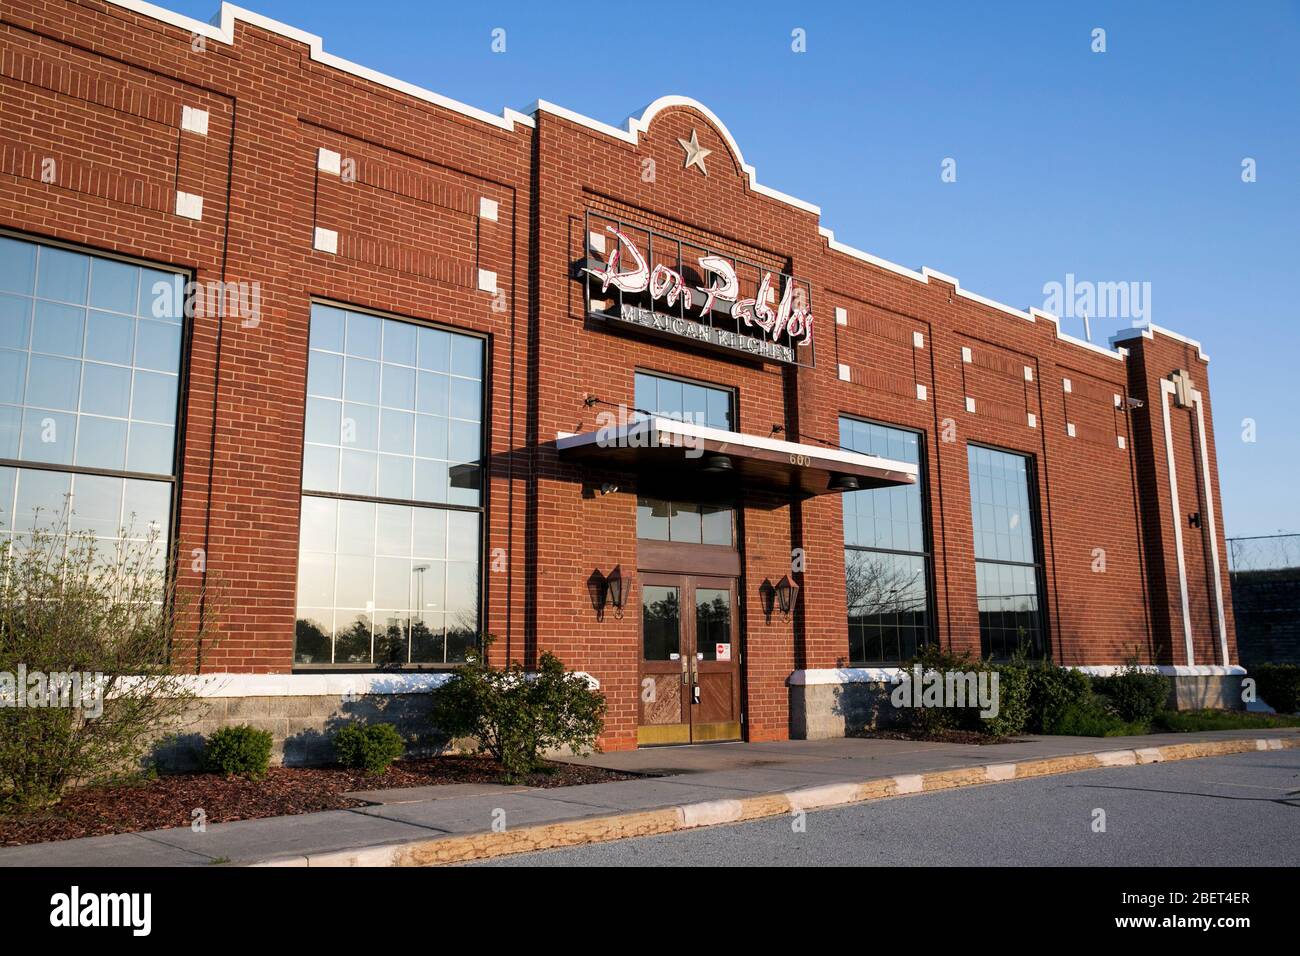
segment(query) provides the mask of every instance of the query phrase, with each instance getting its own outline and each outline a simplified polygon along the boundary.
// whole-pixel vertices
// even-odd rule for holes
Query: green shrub
[[[579,755],[592,751],[603,727],[606,708],[605,697],[582,676],[567,673],[560,659],[548,652],[542,654],[537,674],[527,674],[517,662],[500,669],[490,668],[482,658],[455,669],[449,680],[433,692],[432,722],[437,731],[451,738],[474,738],[479,753],[489,753],[498,761],[511,781],[538,769],[543,751],[566,746]]]
[[[194,695],[184,668],[192,669],[199,647],[212,647],[220,611],[219,590],[192,574],[188,559],[169,575],[165,543],[156,531],[140,534],[132,516],[120,542],[70,531],[68,511],[38,515],[32,532],[0,541],[0,673],[12,676],[0,681],[0,698],[10,704],[23,693],[27,707],[0,706],[0,811],[28,811],[57,802],[68,785],[110,782],[139,768],[159,740],[184,719]],[[11,677],[25,671],[27,687]]]
[[[938,736],[953,730],[981,730],[977,716],[972,718],[972,708],[928,707],[915,707],[903,705],[900,710],[901,719],[905,726],[922,736]],[[922,675],[933,672],[941,673],[974,671],[978,673],[984,670],[983,662],[964,653],[958,654],[935,645],[926,645],[911,659],[901,666],[908,681],[914,680],[915,670],[919,665]],[[899,708],[898,685],[894,685],[889,696],[892,705]]]
[[[1107,700],[1110,707],[1121,720],[1130,723],[1148,723],[1167,705],[1170,691],[1170,681],[1165,676],[1141,669],[1136,663],[1130,662],[1116,675],[1092,678],[1093,689]]]
[[[1080,701],[1067,704],[1056,719],[1054,733],[1058,735],[1104,737],[1138,735],[1146,733],[1148,727],[1142,723],[1132,723],[1124,721],[1108,708],[1104,700],[1094,695]]]
[[[969,699],[965,707],[941,706],[902,706],[901,717],[909,728],[923,736],[939,736],[953,730],[971,731],[990,736],[1004,736],[1022,732],[1027,718],[1028,698],[1028,669],[1022,656],[1016,656],[1010,661],[995,664],[930,645],[921,650],[902,667],[909,680],[914,680],[918,665],[922,674],[974,673],[978,679],[997,673],[997,715],[988,717],[982,716],[978,701]],[[897,706],[894,695],[897,685],[890,693],[890,700]]]
[[[405,753],[405,741],[391,724],[380,723],[366,726],[354,725],[345,726],[334,735],[333,743],[339,763],[346,767],[364,770],[373,774],[385,774],[392,762]]]
[[[204,768],[209,772],[230,776],[241,776],[251,779],[261,779],[268,770],[273,741],[272,734],[268,731],[257,729],[246,724],[220,728],[206,738],[203,756]]]
[[[1251,668],[1249,676],[1255,678],[1258,697],[1280,714],[1292,714],[1300,711],[1300,665],[1267,663]]]
[[[1028,713],[1025,730],[1031,733],[1052,734],[1058,733],[1057,728],[1066,710],[1073,706],[1084,704],[1093,692],[1086,674],[1072,668],[1058,667],[1048,661],[1028,669],[1029,694]]]
[[[988,669],[998,674],[997,696],[998,710],[996,716],[984,718],[976,711],[977,720],[983,732],[992,736],[1007,736],[1025,732],[1031,715],[1031,674],[1038,669],[1038,665],[1027,663],[1022,653],[1017,653],[1010,661],[987,664]]]

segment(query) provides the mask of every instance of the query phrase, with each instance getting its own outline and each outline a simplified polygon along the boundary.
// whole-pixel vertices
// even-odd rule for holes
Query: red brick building
[[[255,713],[289,735],[334,711],[346,695],[417,691],[491,633],[493,656],[531,663],[546,649],[599,681],[611,705],[605,745],[843,733],[857,690],[879,683],[923,641],[997,657],[1022,646],[1071,666],[1114,665],[1134,656],[1177,673],[1190,693],[1224,693],[1236,659],[1205,358],[1196,342],[1148,325],[1101,347],[1063,334],[1055,316],[1003,306],[928,268],[917,272],[836,242],[814,206],[761,185],[721,120],[698,102],[664,96],[618,129],[547,103],[494,116],[328,55],[318,38],[227,5],[211,26],[132,0],[8,0],[0,12],[0,350],[0,533],[20,532],[38,504],[66,495],[102,534],[143,515],[175,543],[183,580],[218,574],[230,608],[201,664],[222,717]]]

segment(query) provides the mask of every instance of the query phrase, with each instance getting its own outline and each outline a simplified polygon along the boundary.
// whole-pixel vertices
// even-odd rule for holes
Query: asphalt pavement
[[[472,865],[503,866],[706,866],[929,865],[1020,866],[1300,866],[1300,750],[1254,752],[1215,758],[1105,769],[901,797],[743,823],[495,859]]]

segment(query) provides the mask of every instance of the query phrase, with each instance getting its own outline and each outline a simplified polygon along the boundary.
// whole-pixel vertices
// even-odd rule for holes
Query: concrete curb
[[[1221,756],[1253,751],[1300,749],[1300,737],[1276,738],[1262,737],[1095,752],[874,779],[855,783],[836,783],[790,791],[527,826],[499,832],[448,835],[399,843],[249,862],[250,866],[375,867],[440,865],[719,825],[886,798],[1095,769]]]

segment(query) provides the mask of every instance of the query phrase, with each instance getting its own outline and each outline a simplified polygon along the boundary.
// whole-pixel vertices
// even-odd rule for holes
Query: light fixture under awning
[[[834,448],[804,444],[728,431],[656,416],[578,434],[560,433],[555,442],[561,456],[611,470],[678,474],[682,478],[698,475],[733,474],[741,485],[808,497],[851,490],[864,489],[912,484],[917,481],[917,465]]]

